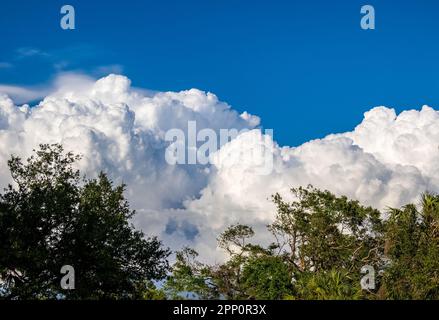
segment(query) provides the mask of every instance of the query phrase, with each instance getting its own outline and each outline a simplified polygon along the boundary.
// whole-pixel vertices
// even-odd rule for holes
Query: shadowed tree
[[[142,298],[155,295],[152,280],[164,278],[168,269],[167,257],[169,253],[156,238],[145,238],[143,233],[134,229],[130,221],[135,212],[130,210],[128,202],[124,198],[124,185],[114,186],[105,174],[101,173],[97,179],[81,181],[79,172],[71,166],[80,158],[71,153],[64,153],[61,145],[41,145],[39,150],[24,163],[19,157],[12,157],[8,163],[14,183],[8,187],[0,197],[0,297],[12,299],[51,299],[58,298],[81,299],[98,299],[102,298],[117,299]],[[75,290],[62,290],[60,286],[60,270],[63,265],[72,265],[75,271]]]

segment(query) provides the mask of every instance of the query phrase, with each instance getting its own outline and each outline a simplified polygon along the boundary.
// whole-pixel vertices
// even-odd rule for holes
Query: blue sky
[[[2,0],[0,4],[0,84],[31,85],[47,83],[61,71],[81,71],[98,77],[109,71],[118,71],[128,76],[135,86],[158,90],[181,90],[193,87],[212,92],[239,111],[248,111],[261,117],[264,127],[274,129],[275,138],[281,145],[294,145],[332,133],[350,130],[361,121],[364,112],[377,105],[384,105],[401,110],[420,107],[425,103],[437,108],[439,104],[439,4],[435,0],[386,1],[318,1],[314,0],[302,1],[209,0],[199,1],[43,1]],[[63,4],[72,4],[76,10],[76,31],[66,31],[59,27],[60,9]],[[360,28],[360,7],[366,4],[374,5],[376,12],[376,30],[365,31]]]

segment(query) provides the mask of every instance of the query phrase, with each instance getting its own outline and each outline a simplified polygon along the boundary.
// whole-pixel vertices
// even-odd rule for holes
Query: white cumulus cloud
[[[259,118],[247,113],[239,114],[213,94],[194,89],[178,92],[152,92],[131,87],[130,80],[124,76],[110,75],[96,81],[86,76],[75,74],[63,74],[48,87],[43,100],[37,106],[19,105],[5,94],[13,95],[14,91],[26,96],[28,88],[0,86],[0,182],[3,186],[11,181],[6,163],[12,153],[26,158],[39,143],[62,143],[66,149],[84,155],[79,167],[91,177],[101,170],[108,172],[115,181],[128,183],[127,195],[132,205],[139,212],[134,222],[147,233],[155,233],[175,250],[186,244],[196,248],[206,260],[214,261],[223,255],[216,247],[216,236],[230,224],[238,222],[251,224],[260,231],[273,219],[275,212],[269,197],[277,191],[288,197],[290,187],[309,184],[357,199],[364,203],[381,209],[416,201],[420,193],[426,190],[439,191],[439,112],[425,105],[420,111],[410,110],[397,115],[393,109],[378,107],[366,112],[363,121],[350,132],[335,134],[294,147],[281,146],[258,130]],[[165,160],[165,133],[170,129],[181,129],[186,132],[188,121],[196,121],[197,129],[210,128],[217,132],[221,129],[250,129],[223,146],[213,155],[211,165],[169,165]],[[255,163],[254,144],[265,145],[273,161],[273,169],[269,175],[259,175]],[[240,154],[240,161],[226,161],[235,154]],[[261,235],[260,241],[269,241]]]

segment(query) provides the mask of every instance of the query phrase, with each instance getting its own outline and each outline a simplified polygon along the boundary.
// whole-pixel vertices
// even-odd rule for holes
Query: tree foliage
[[[384,283],[383,288],[384,294],[393,299],[439,299],[439,196],[427,193],[422,196],[420,209],[413,205],[408,205],[400,209],[391,209],[386,232],[386,251],[389,262],[389,266],[386,270],[383,281]]]
[[[165,287],[165,290],[172,299],[180,299],[194,297],[201,299],[215,299],[220,297],[215,287],[211,285],[209,277],[209,268],[197,260],[198,254],[195,250],[186,247],[176,253],[176,261],[172,268],[172,275],[168,277]]]
[[[253,244],[249,240],[254,234],[251,227],[237,224],[230,227],[219,236],[218,245],[228,253],[229,257],[225,263],[211,266],[203,265],[203,273],[197,273],[197,282],[202,283],[209,278],[209,289],[214,290],[219,296],[230,299],[332,299],[439,299],[439,196],[425,194],[419,206],[409,204],[401,209],[389,209],[387,219],[383,213],[342,196],[338,197],[328,191],[321,191],[310,186],[291,189],[295,201],[287,202],[278,193],[272,197],[277,209],[275,220],[268,227],[275,241],[267,247]],[[362,266],[371,266],[375,271],[375,289],[361,289]],[[185,264],[186,282],[191,282],[193,268],[189,264]],[[178,279],[171,275],[174,287],[178,287]],[[197,287],[190,287],[193,292],[197,293]]]
[[[152,280],[164,278],[168,269],[167,257],[169,253],[156,238],[145,238],[143,233],[136,230],[129,222],[135,212],[130,210],[128,202],[124,198],[125,185],[115,186],[103,172],[95,179],[89,180],[81,179],[79,171],[73,169],[73,164],[80,158],[71,153],[64,153],[61,145],[41,145],[39,150],[24,163],[19,157],[12,157],[8,163],[14,183],[8,187],[0,197],[0,277],[1,283],[0,296],[11,299],[52,299],[56,298],[85,299],[109,298],[114,299],[141,298],[153,289]],[[60,270],[63,265],[72,265],[75,271],[75,290],[62,290],[60,286]]]

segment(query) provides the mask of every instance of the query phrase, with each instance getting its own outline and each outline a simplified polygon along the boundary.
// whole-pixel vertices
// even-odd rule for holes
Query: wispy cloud
[[[7,62],[0,62],[0,69],[5,69],[12,68],[13,66],[11,63]]]
[[[30,87],[25,87],[10,85],[0,85],[0,93],[8,94],[12,99],[18,103],[23,103],[36,100],[46,96],[49,91],[44,88]]]
[[[34,101],[41,100],[45,97],[52,94],[66,92],[64,91],[74,90],[78,91],[85,86],[89,86],[94,79],[84,74],[78,73],[64,72],[56,75],[53,80],[45,84],[27,86],[4,84],[0,84],[0,94],[5,94],[12,98],[15,102],[20,104],[27,103]]]
[[[28,103],[43,100],[46,96],[53,95],[61,95],[71,91],[80,92],[85,92],[92,86],[90,85],[96,81],[96,76],[100,77],[97,71],[106,75],[122,72],[122,65],[119,70],[117,67],[111,68],[108,66],[104,66],[100,67],[97,67],[92,74],[80,70],[64,72],[59,72],[49,81],[43,84],[33,85],[23,85],[0,83],[0,94],[7,94],[15,103],[20,104]],[[150,97],[158,93],[158,91],[136,87],[130,87],[131,91],[144,96]]]
[[[21,47],[23,48],[18,48],[16,51],[16,57],[14,57],[18,60],[31,57],[43,57],[45,58],[50,56],[50,54],[38,48],[30,47]]]

